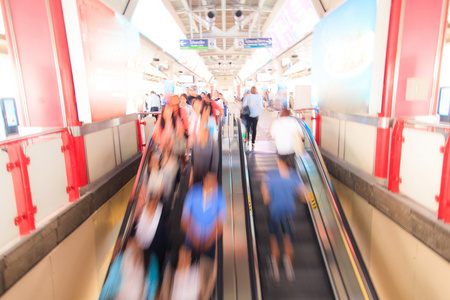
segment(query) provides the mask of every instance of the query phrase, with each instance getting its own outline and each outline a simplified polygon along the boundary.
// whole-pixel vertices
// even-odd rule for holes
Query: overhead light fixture
[[[215,13],[213,11],[209,11],[206,16],[207,26],[207,30],[211,30],[211,29],[215,23]]]
[[[244,16],[242,11],[240,10],[236,10],[234,14],[235,23],[241,31],[243,28],[243,24]]]

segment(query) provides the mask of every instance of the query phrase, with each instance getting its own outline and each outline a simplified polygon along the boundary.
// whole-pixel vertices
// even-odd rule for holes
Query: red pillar
[[[392,114],[392,107],[393,95],[397,92],[394,91],[395,75],[397,64],[397,56],[399,37],[399,31],[401,18],[402,0],[392,0],[390,21],[387,45],[387,50],[385,68],[384,86],[382,100],[382,110],[378,117],[383,118],[391,118]],[[387,178],[388,172],[389,150],[390,127],[388,126],[377,127],[377,133],[376,150],[374,176],[381,178]]]
[[[73,78],[69,51],[62,9],[61,0],[49,0],[49,5],[53,36],[58,64],[57,72],[59,72],[61,88],[63,94],[66,122],[68,127],[81,126],[81,122],[79,122]],[[88,183],[86,159],[84,141],[84,137],[75,137],[67,131],[62,134],[63,145],[66,167],[66,172],[68,184],[67,190],[70,202],[76,201],[79,197],[79,188],[86,185]]]
[[[83,137],[73,137],[68,131],[64,131],[61,136],[63,144],[61,150],[64,154],[65,163],[66,169],[66,173],[68,185],[66,190],[69,196],[69,201],[73,202],[79,199],[79,188],[86,185],[88,182],[87,177],[86,160],[84,144],[84,140]]]
[[[450,145],[449,138],[447,138],[446,144],[443,150],[444,152],[444,156],[442,173],[441,180],[440,194],[437,198],[439,203],[438,216],[439,219],[443,219],[446,223],[450,223]]]
[[[18,216],[14,219],[15,223],[19,228],[20,235],[26,235],[35,229],[35,220],[34,215],[37,211],[32,202],[30,185],[27,166],[29,165],[30,161],[29,157],[26,157],[23,151],[22,146],[18,143],[15,143],[7,145],[7,149],[9,160],[9,162],[6,167],[11,174],[13,182],[16,205]]]
[[[61,88],[63,94],[67,126],[80,126],[81,124],[78,119],[78,115],[71,65],[67,39],[63,15],[61,3],[61,0],[49,0],[50,11],[51,13],[52,27],[56,49],[56,53],[58,62],[58,70],[61,80]]]
[[[321,142],[320,138],[321,134],[321,117],[318,110],[316,111],[317,115],[314,117],[312,117],[312,120],[315,121],[315,139],[318,146],[320,146]]]
[[[391,155],[390,160],[388,188],[391,192],[398,193],[399,191],[399,185],[401,181],[400,174],[401,153],[402,151],[403,137],[404,121],[397,121],[395,124],[392,136]]]
[[[143,153],[143,148],[144,150],[142,136],[141,124],[144,124],[146,123],[144,122],[141,123],[140,118],[139,116],[138,119],[136,121],[137,131],[137,135],[138,149],[140,153]]]

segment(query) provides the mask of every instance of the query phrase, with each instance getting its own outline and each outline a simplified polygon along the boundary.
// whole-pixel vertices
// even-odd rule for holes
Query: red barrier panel
[[[400,175],[401,152],[402,150],[403,137],[404,121],[397,121],[395,124],[392,136],[391,152],[389,170],[389,174],[388,189],[395,193],[399,193],[399,185],[401,180]]]
[[[28,173],[28,166],[30,162],[29,157],[26,157],[20,143],[12,143],[7,145],[7,149],[9,160],[9,162],[6,167],[8,172],[10,172],[12,177],[16,202],[16,206],[18,215],[15,219],[15,224],[19,227],[19,231],[21,236],[29,234],[31,231],[35,230],[35,220],[34,215],[37,210],[36,206],[33,206],[31,195],[31,191]]]

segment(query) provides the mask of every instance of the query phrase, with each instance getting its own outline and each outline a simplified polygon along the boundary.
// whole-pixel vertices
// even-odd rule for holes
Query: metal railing
[[[317,144],[315,141],[311,132],[303,120],[297,119],[303,131],[305,140],[305,149],[309,150],[315,169],[316,168],[321,179],[320,181],[325,189],[321,191],[326,193],[326,199],[320,196],[318,192],[313,192],[314,194],[310,201],[314,201],[318,208],[320,214],[314,221],[322,223],[327,233],[320,235],[320,239],[327,239],[326,243],[332,246],[332,250],[323,258],[328,261],[327,255],[336,261],[339,271],[334,273],[330,271],[333,282],[342,282],[344,288],[335,287],[334,290],[338,293],[337,298],[344,299],[354,299],[362,297],[364,299],[378,299],[375,289],[354,238],[344,212],[325,165]],[[355,275],[347,274],[345,270],[353,270]],[[325,209],[332,209],[332,214],[323,210]],[[340,276],[342,277],[334,280],[333,276]],[[348,255],[344,260],[342,258]],[[333,217],[331,221],[329,217]],[[309,145],[309,149],[306,146]]]
[[[254,220],[253,217],[252,200],[250,188],[250,182],[248,173],[247,160],[245,153],[241,127],[241,122],[239,118],[234,117],[234,125],[237,126],[239,139],[241,174],[243,192],[245,207],[246,219],[245,217],[247,236],[247,248],[248,252],[252,295],[252,299],[262,299],[260,277],[256,241]]]

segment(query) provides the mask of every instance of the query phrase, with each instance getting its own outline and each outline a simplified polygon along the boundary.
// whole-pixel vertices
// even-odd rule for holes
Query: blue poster
[[[322,19],[315,27],[313,31],[313,54],[312,77],[312,104],[322,108],[352,114],[368,114],[375,36],[376,13],[377,7],[376,0],[361,1],[357,0],[348,0],[333,12]]]

